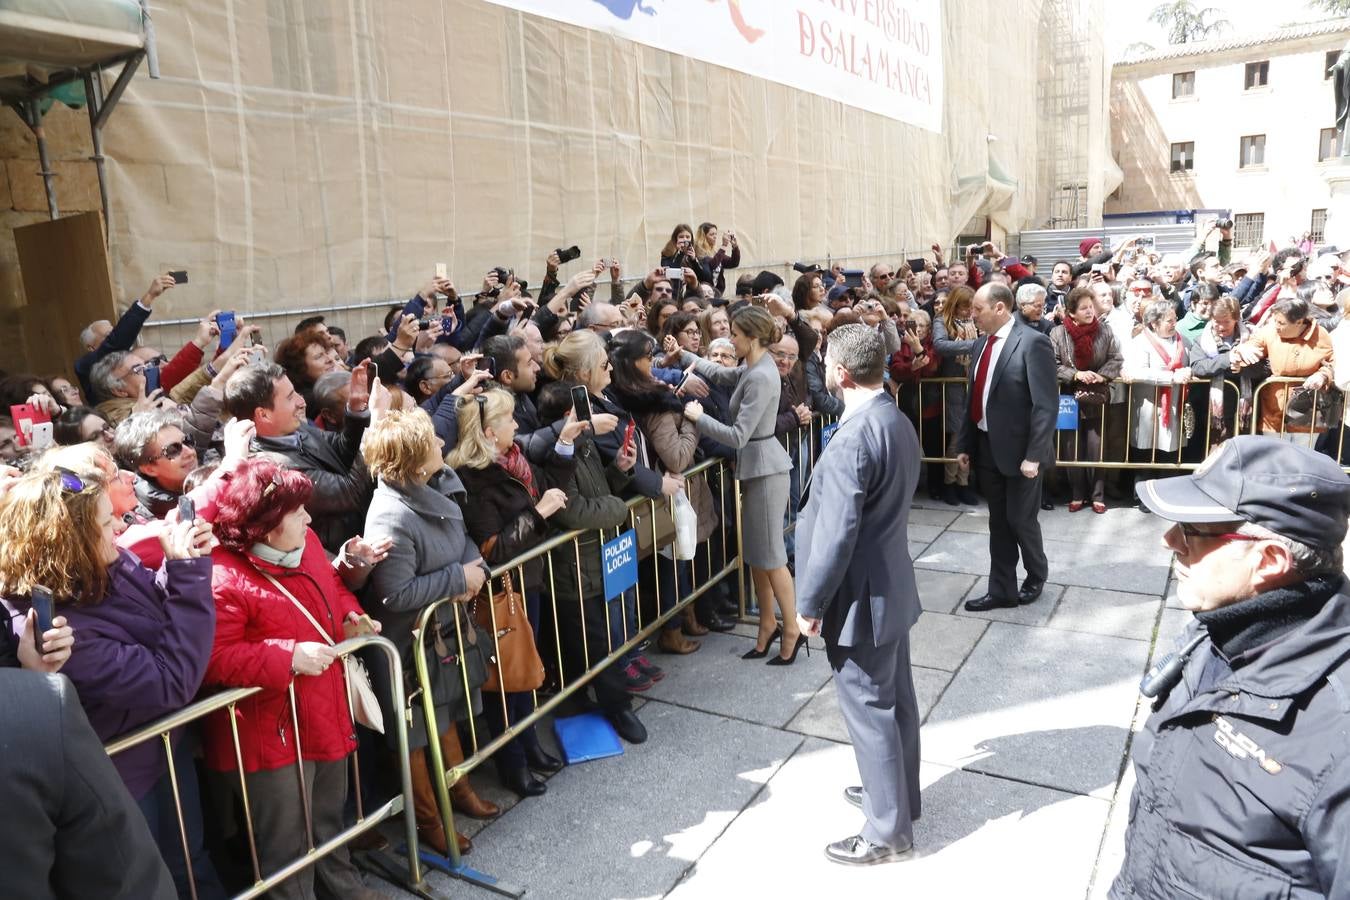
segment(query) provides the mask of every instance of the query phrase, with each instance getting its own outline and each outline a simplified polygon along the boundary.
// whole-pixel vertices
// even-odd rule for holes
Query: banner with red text
[[[787,85],[930,130],[941,132],[943,78],[940,0],[487,0],[493,4],[606,33]]]

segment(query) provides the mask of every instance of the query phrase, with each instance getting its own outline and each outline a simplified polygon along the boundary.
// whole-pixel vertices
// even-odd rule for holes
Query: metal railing
[[[518,585],[525,585],[525,565],[539,561],[545,569],[548,588],[542,599],[551,604],[552,640],[556,653],[557,693],[540,703],[539,691],[532,692],[532,712],[512,723],[504,691],[483,703],[500,702],[504,729],[485,743],[480,742],[474,716],[467,717],[472,750],[462,762],[448,769],[437,740],[428,740],[429,762],[445,835],[454,835],[454,816],[448,789],[507,744],[560,706],[721,581],[742,568],[739,547],[733,548],[727,531],[729,503],[740,535],[740,493],[732,486],[728,497],[727,469],[721,459],[709,459],[685,471],[686,493],[702,484],[713,494],[719,516],[715,532],[702,541],[703,577],[695,570],[689,592],[680,591],[679,563],[672,554],[668,559],[660,551],[674,539],[662,534],[659,514],[663,508],[673,516],[673,501],[639,497],[628,502],[628,522],[612,529],[574,530],[550,538],[525,553],[493,568],[484,590],[490,597],[494,584],[510,574]],[[628,530],[650,533],[651,543],[642,558],[652,560],[653,616],[644,613],[642,578],[633,589],[635,622],[630,630],[627,606],[621,595],[618,603],[622,629],[616,632],[610,608],[616,598],[588,596],[587,581],[595,582],[601,543]],[[430,629],[436,628],[437,613],[457,599],[443,598],[422,609],[413,632],[414,662],[428,736],[441,734],[434,703],[427,703],[433,681],[425,650]],[[525,891],[462,864],[456,840],[447,837],[448,859],[426,856],[427,862],[455,877],[512,897]],[[462,617],[453,615],[459,673],[467,698],[477,686],[470,684]],[[587,633],[587,603],[602,603],[606,645],[594,648]],[[566,618],[580,627],[581,659],[566,650],[561,622]],[[559,616],[559,579],[575,579],[566,601],[577,603],[577,617]],[[498,684],[504,684],[495,608],[490,622]],[[667,560],[672,568],[675,595],[662,602],[660,568]],[[741,611],[745,610],[744,581],[739,584]],[[627,638],[615,644],[616,633]],[[696,567],[698,556],[687,562]]]
[[[1269,376],[1252,387],[1249,393],[1240,383],[1226,378],[1216,384],[1207,379],[1172,385],[1116,379],[1108,383],[1113,392],[1105,404],[1079,403],[1077,429],[1056,429],[1054,466],[1063,468],[1189,470],[1196,468],[1220,443],[1237,434],[1278,435],[1346,462],[1344,433],[1340,426],[1345,397],[1334,387],[1309,392],[1303,403],[1310,411],[1290,421],[1288,398],[1299,392],[1306,377]],[[899,382],[895,401],[914,423],[923,447],[928,430],[940,429],[944,453],[923,455],[924,463],[955,463],[947,436],[956,432],[960,423],[949,418],[949,410],[965,415],[967,378],[957,376]],[[1084,454],[1085,429],[1095,430],[1096,453]],[[1222,389],[1222,404],[1213,404],[1212,391]],[[1164,424],[1161,409],[1169,408],[1168,422]],[[1189,435],[1185,432],[1188,421],[1194,426]]]
[[[108,743],[105,748],[110,757],[158,738],[164,745],[191,897],[197,898],[197,888],[172,745],[171,732],[223,711],[229,719],[253,881],[235,900],[246,900],[260,895],[387,820],[403,812],[408,847],[417,847],[417,833],[412,801],[412,783],[408,760],[407,719],[401,715],[392,716],[385,726],[394,726],[400,757],[401,793],[368,813],[362,807],[359,749],[351,753],[356,822],[316,846],[309,794],[306,783],[294,679],[287,688],[296,755],[297,780],[306,826],[306,852],[270,874],[262,872],[251,808],[236,709],[237,703],[264,690],[259,687],[234,687],[208,697]],[[391,668],[391,709],[402,710],[405,706],[401,658],[391,641],[375,635],[347,639],[333,648],[342,659],[365,646],[375,647],[385,654]],[[408,854],[406,880],[396,864],[376,857],[371,860],[382,875],[413,892],[427,895],[417,852]]]

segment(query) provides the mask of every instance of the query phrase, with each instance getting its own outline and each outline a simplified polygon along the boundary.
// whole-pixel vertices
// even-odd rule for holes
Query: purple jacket
[[[71,658],[61,670],[75,685],[88,719],[100,739],[106,742],[179,709],[193,701],[203,679],[215,636],[215,607],[211,587],[212,564],[210,556],[187,560],[167,560],[157,574],[146,568],[129,551],[120,550],[118,560],[109,567],[109,592],[101,603],[79,606],[64,604],[58,609],[75,629],[76,643]],[[167,769],[161,740],[152,740],[113,756],[113,762],[134,798],[143,798]]]

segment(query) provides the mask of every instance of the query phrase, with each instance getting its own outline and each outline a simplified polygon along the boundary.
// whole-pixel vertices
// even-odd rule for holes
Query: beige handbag
[[[354,718],[359,724],[383,734],[384,730],[383,713],[372,686],[369,674],[362,662],[351,654],[343,657],[348,692]],[[292,602],[330,646],[337,645],[305,607],[283,585],[267,572],[257,570],[274,586]]]

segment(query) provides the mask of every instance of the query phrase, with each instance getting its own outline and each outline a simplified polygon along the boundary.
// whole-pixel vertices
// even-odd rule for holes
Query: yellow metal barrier
[[[676,559],[668,560],[675,572],[676,595],[662,611],[659,567],[663,565],[658,510],[662,504],[673,517],[673,501],[641,497],[628,501],[628,525],[599,531],[569,531],[549,539],[527,552],[494,568],[483,590],[490,597],[494,582],[511,573],[517,585],[524,585],[524,565],[539,559],[545,563],[548,588],[543,599],[552,605],[553,636],[557,659],[558,692],[541,704],[535,691],[532,712],[512,723],[503,692],[494,702],[501,702],[505,729],[486,743],[479,743],[474,715],[466,716],[473,749],[462,762],[448,769],[438,741],[433,738],[442,732],[431,697],[432,677],[424,648],[438,610],[457,601],[444,597],[422,609],[413,632],[414,665],[428,739],[427,752],[449,854],[447,859],[424,851],[425,862],[452,876],[508,896],[518,897],[525,891],[463,864],[456,840],[449,788],[526,729],[537,723],[591,682],[595,677],[657,631],[720,581],[741,570],[738,537],[735,556],[728,556],[726,479],[729,471],[720,458],[706,460],[683,473],[688,491],[690,481],[716,479],[722,565],[714,570],[713,558],[714,536],[703,541],[706,577],[681,597]],[[650,530],[653,564],[657,569],[653,582],[655,614],[644,623],[641,582],[634,590],[635,629],[630,637],[614,645],[609,599],[587,596],[582,552],[598,554],[600,545],[628,528]],[[584,670],[569,680],[557,610],[559,563],[565,557],[563,578],[575,576]],[[584,603],[603,601],[606,636],[605,652],[592,647],[586,633]],[[474,690],[465,661],[465,637],[461,615],[453,615],[459,670],[466,698],[471,698]],[[499,629],[493,609],[490,628],[499,684],[503,683],[502,663],[496,638]],[[618,599],[624,635],[630,632],[622,598]],[[737,537],[740,523],[739,490],[735,490]],[[740,606],[743,613],[746,601],[742,592]],[[742,573],[739,590],[745,590]]]
[[[192,898],[198,896],[190,858],[189,843],[171,745],[171,732],[222,710],[228,710],[254,883],[234,900],[257,897],[386,820],[403,812],[406,837],[410,849],[417,846],[416,824],[412,806],[412,782],[407,760],[407,720],[401,716],[391,717],[385,727],[394,727],[400,754],[401,793],[369,813],[364,812],[360,792],[359,750],[352,753],[357,815],[355,823],[323,843],[315,846],[304,774],[293,681],[288,687],[296,747],[297,774],[306,818],[307,852],[273,873],[261,873],[235,711],[236,703],[262,690],[257,687],[233,688],[217,693],[108,743],[105,748],[110,756],[158,738],[165,749]],[[343,641],[333,649],[343,657],[369,645],[386,654],[393,674],[391,691],[392,709],[405,709],[401,659],[392,642],[378,636],[364,636]],[[405,877],[397,863],[373,853],[366,859],[383,876],[410,891],[425,897],[432,897],[423,880],[418,854],[409,852]]]

